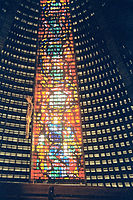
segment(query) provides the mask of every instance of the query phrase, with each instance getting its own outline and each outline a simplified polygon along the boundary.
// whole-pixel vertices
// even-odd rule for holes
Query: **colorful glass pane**
[[[38,49],[38,64],[36,74],[36,84],[35,89],[34,110],[33,134],[32,151],[32,155],[31,180],[41,179],[43,180],[52,179],[66,179],[83,180],[84,178],[83,158],[82,151],[82,138],[80,120],[80,116],[78,96],[77,82],[75,62],[74,52],[74,48],[71,23],[70,19],[69,6],[68,8],[69,0],[40,0],[41,9],[41,13],[38,37],[39,46]]]

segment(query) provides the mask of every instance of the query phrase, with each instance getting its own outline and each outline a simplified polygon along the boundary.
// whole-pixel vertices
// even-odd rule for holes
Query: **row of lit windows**
[[[3,141],[7,141],[19,143],[28,144],[28,143],[27,139],[23,138],[9,137],[11,136],[7,137],[9,136],[0,136],[0,141],[2,138]],[[30,146],[26,146],[22,145],[25,147],[27,147],[25,148],[30,150]],[[7,133],[7,131],[4,131],[4,133]],[[3,132],[2,131],[2,133],[3,133]],[[19,133],[19,132],[18,131],[18,133]]]
[[[12,68],[8,68],[8,66],[0,66],[0,69],[5,70],[5,68],[7,72],[9,70],[11,72],[15,72],[13,73],[20,75],[18,74],[22,75],[21,74],[28,77],[32,77],[33,78],[34,77],[34,73],[23,72],[22,70],[26,69],[30,70],[34,70],[35,68],[35,66],[30,66],[19,64],[15,62],[11,62],[10,60],[5,60],[3,59],[0,61],[4,63],[12,66]],[[22,71],[15,71],[19,69]],[[14,67],[18,69],[13,69]]]
[[[13,107],[9,106],[0,105],[0,109],[5,110],[7,110],[19,113],[26,113],[26,109],[18,108]]]
[[[87,44],[86,46],[81,47],[78,45],[79,44],[75,42],[76,50],[74,51],[78,53],[79,51],[79,53],[84,52],[88,52],[86,51],[91,52],[93,51],[95,54],[99,55],[103,55],[103,54],[105,51],[102,46],[99,50],[98,48],[99,44],[97,42],[93,44],[89,44],[89,47],[88,44],[89,41],[87,40],[83,42],[85,42],[85,44]],[[78,41],[80,39],[79,35],[78,37],[77,35]],[[101,43],[104,43],[104,41],[101,41]]]
[[[12,62],[9,60],[1,59],[1,62],[9,65],[16,66],[21,69],[21,68],[24,69],[34,70],[35,69],[35,65],[34,67],[32,66],[23,65],[15,63],[16,62]],[[0,70],[2,68],[4,70],[9,70],[9,68],[4,66],[0,66]],[[33,77],[34,75],[32,72],[30,76]],[[28,62],[28,64],[29,64],[29,63]]]
[[[112,124],[116,124],[113,122],[113,120],[109,121],[105,121],[98,123],[100,122],[87,124],[82,124],[82,128],[86,128],[84,127],[89,128],[93,128],[105,126],[108,126]],[[116,126],[111,128],[112,133],[113,132],[117,132],[122,131],[126,129],[130,129],[129,130],[133,127],[133,123],[129,124],[127,124],[124,126],[125,125],[120,126]],[[84,121],[83,119],[82,121]]]
[[[113,175],[103,175],[105,176],[101,175],[96,176],[92,175],[92,176],[87,176],[89,180],[89,178],[90,177],[90,179],[99,179],[97,180],[102,179],[106,179],[104,180],[111,179],[124,179],[122,178],[126,179],[129,178],[133,178],[133,174],[129,174],[127,177],[127,174],[119,175],[121,174],[117,174]],[[128,176],[129,176],[129,177],[128,178]]]
[[[0,94],[4,94],[8,96],[17,97],[24,99],[26,99],[26,95],[24,95],[12,92],[12,93],[8,91],[6,91],[0,90]],[[17,104],[22,105],[26,106],[24,105],[26,105],[24,101],[23,103],[23,99],[22,101],[16,100],[20,103]],[[4,106],[0,105],[0,108],[3,109],[3,107]],[[7,108],[6,109],[7,111]]]
[[[81,41],[79,43],[79,39],[78,42],[75,42],[75,46],[81,49],[81,48],[84,48],[81,46],[85,46],[84,49],[88,48],[89,49],[94,49],[96,45],[97,44],[93,45],[88,44],[92,42],[94,38],[93,37],[89,40]],[[86,56],[85,59],[88,58],[92,58],[91,54],[90,54]],[[83,60],[78,57],[77,58],[77,59],[78,60]],[[87,46],[90,45],[90,47]],[[81,50],[81,51],[82,51],[83,50]],[[88,52],[89,54],[89,51]]]
[[[19,121],[17,120],[26,121],[25,118],[25,117],[20,116],[16,115],[12,115],[8,114],[0,113],[0,117],[7,119],[11,119],[15,120]]]
[[[24,91],[31,92],[34,90],[31,88],[25,87],[17,85],[10,84],[2,82],[4,83],[0,84],[4,87],[16,90]]]
[[[98,187],[97,186],[101,187],[105,186],[106,187],[129,187],[133,186],[133,182],[129,183],[131,182],[126,182],[123,184],[122,182],[118,182],[117,183],[115,182],[111,182],[113,183],[109,182],[108,182],[106,183],[87,183],[88,186]],[[87,180],[90,180],[89,176],[88,178],[87,176]]]
[[[73,24],[76,28],[76,26],[80,28],[78,29],[77,27],[77,30],[81,30],[80,26],[85,25],[83,24],[86,23],[87,20],[87,25],[90,26],[89,21],[90,20],[91,22],[91,18],[96,14],[93,12],[88,13],[88,12],[85,8],[83,12],[85,13],[83,14],[87,13],[85,14],[87,15],[82,15],[82,19],[81,17],[77,20],[79,21],[74,21]],[[74,15],[72,15],[72,18],[76,18],[76,16]],[[73,11],[76,9],[73,7],[72,10]],[[78,13],[78,17],[79,16],[82,14]],[[77,7],[76,8],[77,10]],[[81,24],[82,22],[82,25]]]
[[[18,145],[4,144],[4,142],[1,146],[1,148],[13,149],[22,150],[30,150],[30,147],[26,146],[22,146],[18,144]],[[26,157],[27,157],[27,155],[25,156]],[[24,156],[23,156],[23,157],[24,157]]]
[[[103,113],[99,115],[98,114],[96,115],[85,116],[83,117],[82,118],[83,121],[93,121],[101,119],[103,119],[105,122],[104,118],[106,118],[118,115],[120,114],[120,110],[117,110],[117,113],[116,111],[108,112],[108,115],[107,113]],[[127,117],[124,116],[122,120],[122,118],[114,119],[115,120],[109,119],[110,124],[117,124],[121,122],[127,122],[125,121],[129,122],[127,121],[132,120],[132,115],[128,116],[129,117],[125,116]],[[91,113],[92,112],[92,108],[88,108],[87,110],[86,108],[84,113],[89,113],[89,112]],[[123,112],[121,113],[126,113],[125,110],[126,109],[122,109]],[[93,108],[93,111],[96,112],[96,109]],[[81,114],[83,114],[83,113],[81,109]],[[97,109],[98,111],[100,110],[98,109]],[[93,122],[89,122],[91,123]]]
[[[110,133],[115,132],[115,130],[113,127],[111,132],[111,129],[109,128],[105,129],[99,130],[96,131],[94,130],[92,131],[87,131],[89,130],[85,129],[85,131],[83,131],[83,136],[98,135],[100,135]],[[86,126],[84,125],[82,125],[82,128],[85,128],[85,127],[88,128],[89,128],[89,124],[86,124]],[[133,132],[129,132],[129,134],[132,138],[133,136]],[[116,139],[119,137],[116,135],[114,135],[114,138]],[[125,136],[122,136],[126,138],[126,133],[122,134]],[[122,138],[121,134],[120,133],[119,138],[121,137]]]
[[[114,144],[115,143],[109,143],[111,144],[104,145],[106,148],[106,150],[108,146],[109,149],[113,148],[112,149],[116,147],[119,148],[117,147],[121,147],[130,146],[130,145],[129,141],[125,141],[127,142],[119,142],[118,144],[118,142]],[[83,139],[84,145],[85,143],[92,144],[92,142],[89,142],[93,140],[89,139]],[[99,149],[98,146],[90,146],[88,147],[90,150],[95,149],[93,150],[98,150]],[[95,141],[94,143],[96,143]]]
[[[29,81],[28,79],[29,77],[33,78],[34,77],[34,73],[29,72],[31,73],[27,72],[21,70],[21,71],[16,70],[18,69],[14,69],[8,68],[10,69],[6,68],[8,70],[9,70],[10,73],[13,73],[17,75],[26,77],[26,81],[25,79],[26,83],[32,83],[34,82],[30,79]],[[19,65],[18,66],[19,68]]]
[[[4,178],[13,179],[11,178],[16,179],[29,179],[29,175],[21,175],[17,174],[17,175],[10,174],[6,174],[2,173],[1,175],[0,173],[0,178]]]
[[[31,7],[27,5],[25,5],[22,3],[21,2],[21,6],[26,8],[27,9],[37,13],[39,12],[39,10]],[[30,3],[31,3],[31,2],[30,1]]]
[[[14,163],[22,165],[29,165],[30,163],[30,161],[28,160],[17,160],[17,157],[16,160],[12,159],[13,158],[9,159],[4,158],[2,161],[3,162],[4,160],[4,163],[10,163],[14,164]],[[17,155],[18,154],[6,152],[6,154],[1,154],[5,152],[1,152],[0,155],[2,155],[6,156],[4,155],[9,156],[13,156],[14,157],[15,156],[16,158]],[[17,156],[20,157],[20,156],[21,155]]]
[[[126,128],[130,130],[130,128],[131,130],[133,126],[133,122],[132,124],[127,124],[126,126],[122,125],[123,126],[112,127],[111,129],[109,128],[106,129],[106,132],[104,128],[102,131],[102,133],[99,129],[98,132],[95,133],[100,134],[101,134],[105,132],[105,133],[109,133],[113,132],[114,133],[120,131],[124,131]],[[109,122],[107,121],[105,122],[93,124],[82,124],[82,128],[84,129],[85,128],[97,128],[103,126],[112,125],[110,124],[114,124],[116,123],[111,123],[112,122],[114,121],[110,121],[110,123]]]
[[[102,98],[101,97],[98,99],[94,99],[86,101],[82,101],[84,102],[87,102],[87,105],[93,105],[105,102],[111,100],[115,100],[116,98],[116,96],[115,95],[111,95],[113,96],[110,96]],[[114,107],[118,107],[118,105],[124,105],[125,103],[125,105],[129,103],[131,103],[131,99],[129,98],[127,99],[123,99],[123,101],[120,100],[119,102],[114,102],[116,101],[112,102],[114,103]],[[89,95],[91,94],[86,94],[86,96],[85,94],[81,95],[80,96],[84,99],[91,96]],[[120,93],[118,93],[117,97],[120,97],[119,94]],[[133,106],[131,106],[131,109],[133,109]],[[122,96],[125,96],[123,94],[122,92]],[[127,109],[128,111],[130,110],[128,109]],[[84,111],[85,113],[85,108]],[[108,109],[108,106],[107,107]]]
[[[111,120],[113,119],[109,119],[107,123],[105,120],[103,121],[105,122],[101,122],[100,123],[102,127],[103,123],[105,123],[105,125],[109,125],[108,124],[112,125],[116,124],[116,130],[118,131],[127,129],[126,128],[126,127],[130,128],[130,127],[133,123],[129,124],[128,124],[132,118],[132,115],[128,116],[130,117],[123,117],[123,120],[122,118]],[[113,115],[111,113],[107,116],[105,112],[104,114],[100,114],[100,116],[98,115],[87,117],[89,116],[82,117],[82,121],[90,121],[90,128],[91,127],[95,126],[99,126],[99,124],[94,120],[98,120],[102,119],[102,120],[105,118],[112,117]],[[125,121],[127,121],[128,122],[124,127],[123,122],[127,122]],[[95,124],[91,124],[93,123],[91,121],[95,121]],[[106,115],[107,117],[102,117]],[[122,126],[118,126],[118,124],[120,125]],[[121,123],[123,124],[120,124]],[[108,132],[109,134],[109,131]]]
[[[126,104],[131,103],[131,99],[127,97],[127,99],[123,99],[122,102],[120,99],[119,103],[114,101],[116,98],[116,95],[112,94],[114,95],[104,96],[102,99],[101,95],[99,98],[90,100],[90,98],[89,100],[87,99],[87,104],[89,105],[93,105],[109,101],[113,100],[114,105],[116,106],[114,107],[118,107],[118,105],[122,105]],[[81,100],[85,101],[83,99],[89,98],[90,97],[90,94],[86,93],[88,94],[81,94],[80,96]],[[121,95],[124,97],[125,96],[123,92],[121,92]],[[110,92],[114,91],[113,90],[112,88],[108,88],[110,89]],[[118,95],[117,95],[118,98],[120,96]],[[126,90],[125,93],[126,95]]]
[[[114,140],[119,140],[123,138],[128,138],[128,137],[127,133],[123,133],[125,134],[119,134],[111,136],[106,137],[104,136],[105,137],[93,138],[87,139],[83,139],[83,140],[86,144],[86,140],[87,142],[93,144],[91,143],[104,142]],[[120,145],[125,146],[124,142],[125,143],[129,145],[129,141],[125,142],[127,141],[123,142],[118,143],[120,144],[122,144]]]
[[[82,70],[78,71],[78,74],[80,78],[81,79],[80,75],[81,76],[91,75],[92,76],[87,78],[89,79],[87,80],[91,80],[89,78],[90,78],[94,79],[92,81],[96,80],[94,78],[95,76],[97,81],[97,77],[100,79],[102,79],[106,77],[108,77],[109,80],[109,75],[111,75],[111,76],[115,73],[117,72],[114,70],[108,70],[108,73],[107,71],[107,67],[105,65],[95,66],[95,69],[94,66],[91,70],[90,66],[88,70],[88,68],[89,64],[91,67],[90,63],[90,61],[87,65],[87,62],[85,66],[84,64],[80,66],[83,66],[81,67],[86,69],[80,69]],[[99,72],[98,76],[97,74],[96,76],[96,72]],[[119,78],[121,78],[120,75]],[[93,77],[92,75],[93,73]],[[107,64],[108,66],[108,63]]]
[[[14,123],[16,122],[12,123],[14,122],[11,123],[3,121],[1,121],[0,124],[6,126],[8,126],[16,128],[24,128],[25,130],[26,126],[25,124],[20,124],[22,123],[18,124]]]
[[[106,152],[99,153],[95,153],[91,154],[93,153],[87,154],[85,154],[85,158],[93,158],[102,157],[100,158],[105,157],[109,157],[110,159],[110,156],[117,156],[115,155],[122,156],[120,155],[124,156],[122,155],[127,155],[131,154],[132,156],[133,150],[131,149],[127,150],[120,151],[122,150],[117,150],[117,152],[111,151],[113,152],[108,152],[104,153]],[[124,167],[123,171],[125,169]]]
[[[87,116],[85,115],[81,118],[86,121],[87,121],[91,120],[89,121],[93,120],[97,120],[106,118],[111,117],[113,116],[111,112],[108,112],[108,115],[107,113],[103,113],[98,115],[99,114],[95,115]],[[120,118],[112,120],[111,118],[110,122],[112,124],[116,124],[128,121],[133,119],[133,116],[131,115],[130,114],[127,118],[127,116],[123,116],[123,118],[120,117]],[[92,111],[92,107],[91,109],[89,108],[87,109],[86,107],[85,109],[81,109],[81,114],[88,114],[89,111],[91,113]],[[118,115],[120,112],[120,110],[117,110]],[[114,115],[117,113],[113,112]]]
[[[14,81],[18,83],[24,83],[29,84],[33,86],[33,81],[31,80],[27,80],[13,77],[5,75],[4,74],[4,78],[9,80]]]
[[[87,58],[88,57],[89,59],[89,57],[92,58],[94,59],[96,56],[100,57],[97,55],[100,55],[101,51],[100,51],[96,49],[93,53],[89,53],[90,49],[91,51],[91,47],[86,47],[86,48],[78,50],[76,50],[76,54],[83,53],[81,52],[86,52],[87,53],[88,51],[87,57],[86,56],[85,54],[84,57],[85,58]],[[104,54],[103,59],[106,60],[111,56],[107,55],[105,56]]]
[[[23,31],[29,32],[32,33],[37,34],[37,30],[30,29],[26,27],[21,26],[23,25],[19,26],[18,24],[14,24],[15,30],[17,28]]]
[[[13,167],[3,166],[5,167],[0,166],[0,170],[9,171],[18,171],[19,172],[20,171],[25,172],[29,172],[29,168],[19,167]]]
[[[0,136],[0,140],[8,141],[17,142],[25,144],[29,144],[31,141],[31,139],[28,139],[24,137],[22,138],[16,137],[4,136]],[[17,131],[13,130],[5,129],[0,128],[0,133],[4,134],[3,133],[3,132],[7,134],[9,133],[12,134],[18,135],[25,136],[25,132],[23,131]]]
[[[27,25],[31,25],[33,28],[33,26],[37,27],[38,25],[38,24],[33,22],[33,21],[27,21],[27,20],[22,18],[21,20],[19,17],[15,16],[15,20],[21,21],[21,22],[26,24]],[[27,19],[29,20],[29,18]]]
[[[24,153],[18,153],[4,152],[1,151],[0,155],[4,155],[4,157],[2,158],[0,158],[0,163],[12,163],[12,164],[16,163],[17,159],[18,158],[15,159],[11,159],[13,158],[9,159],[6,159],[5,156],[11,156],[15,157],[13,156],[20,158],[30,158],[30,154]],[[18,163],[23,164],[30,164],[29,161],[25,160],[18,160]]]
[[[93,111],[93,112],[97,112],[102,111],[107,109],[107,110],[117,107],[113,105],[115,104],[106,104],[106,105],[94,107],[92,108],[88,108],[88,111],[89,113]],[[125,114],[126,113],[130,111],[131,111],[130,108],[131,107],[126,107],[128,108],[122,108],[121,111],[119,110],[114,109],[116,110],[112,110],[112,112],[108,112],[108,116],[110,117],[114,115],[114,116],[119,115],[121,115],[121,113]],[[83,106],[86,106],[87,104],[87,102],[83,102]],[[120,102],[122,106],[123,105],[125,104],[122,104],[122,101]],[[133,105],[131,108],[131,109],[133,109]]]
[[[118,77],[114,77],[116,78],[112,77],[111,79],[107,78],[109,79],[102,81],[101,80],[99,85],[99,79],[105,79],[105,77],[109,75],[109,71],[108,73],[106,72],[105,74],[101,74],[89,77],[85,77],[84,79],[80,78],[79,82],[82,84],[89,83],[90,82],[91,83],[96,82],[94,84],[98,85],[96,86],[102,85],[100,86],[104,86],[108,84],[109,86],[111,84],[112,86],[112,82],[119,81]],[[119,83],[119,88],[121,88],[121,86]],[[90,70],[87,70],[87,75],[89,71]],[[117,87],[115,86],[113,87],[117,89]],[[93,86],[92,84],[91,88]]]
[[[26,121],[26,118],[21,116],[16,115],[12,115],[0,113],[0,117],[4,118],[9,119],[17,120]]]
[[[118,78],[119,77],[120,80],[121,78],[120,74],[119,76],[118,74],[118,77],[110,77],[108,76],[111,76],[117,73],[117,70],[113,69],[114,70],[109,70],[107,71],[109,72],[105,71],[107,67],[105,65],[101,66],[95,66],[95,68],[91,69],[87,69],[87,64],[86,67],[83,65],[82,64],[83,68],[86,68],[86,70],[82,71],[78,71],[78,75],[80,78],[81,79],[80,75],[81,76],[91,75],[91,77],[88,77],[88,81],[92,81],[90,80],[94,81],[98,79],[102,79],[106,77],[108,77],[108,82],[109,80],[110,82],[110,78],[112,79],[114,83],[115,78],[118,82]],[[99,72],[98,76],[97,74],[96,76],[96,72]],[[92,75],[93,73],[93,77]]]
[[[90,84],[88,85],[89,84],[85,85],[85,83],[82,87],[81,85],[81,91],[89,90],[93,90],[99,88],[100,87],[104,87],[108,85],[109,86],[107,87],[112,86],[111,81],[109,80],[105,80],[107,81],[101,81],[99,84],[97,80],[97,83]],[[117,86],[115,85],[113,89],[112,87],[107,89],[106,91],[110,92],[111,91],[111,93],[114,89],[117,90],[120,88],[122,88],[122,85],[121,84],[117,84]],[[116,79],[112,78],[112,82],[115,82],[115,80]],[[104,90],[102,91],[103,93],[104,95]],[[119,97],[119,93],[117,93],[118,95]],[[109,90],[110,88],[110,91]]]
[[[129,187],[133,186],[133,182],[127,182],[130,180],[126,180],[128,181],[123,183],[124,182],[116,182],[118,183],[115,182],[111,183],[112,181],[108,183],[103,183],[105,184],[101,183],[91,183],[93,184],[89,183],[86,185],[91,186],[99,186],[114,187]],[[114,181],[113,179],[116,179],[112,177],[114,176],[112,174],[109,178],[108,175],[103,177],[101,176],[87,176],[87,180],[98,180],[99,181],[105,179],[106,180],[111,179]],[[106,179],[105,178],[106,176]]]
[[[21,61],[27,62],[28,61],[30,63],[35,63],[35,59],[31,58],[18,55],[10,53],[10,54],[6,56],[10,56]],[[2,61],[4,60],[3,58]]]
[[[24,74],[22,71],[18,71],[14,69],[9,69],[7,66],[6,69],[7,71],[6,72],[10,71],[9,72],[10,74],[9,75],[5,75],[5,73],[1,74],[0,73],[0,78],[4,78],[3,77],[7,78],[7,76],[9,80],[12,79],[10,80],[14,80],[14,76],[16,75],[23,76],[27,77],[26,76],[27,73],[30,77],[32,75],[29,73],[24,72]],[[17,82],[21,82],[19,81],[23,80],[22,84],[23,83],[32,84],[33,86],[33,81],[31,80],[25,79],[25,80],[18,78],[16,78]],[[2,68],[4,67],[0,66],[1,69],[4,69]],[[5,67],[4,68],[5,70]],[[2,73],[2,70],[1,71]],[[3,71],[4,73],[4,70]]]
[[[90,102],[90,100],[81,102],[81,107],[82,105],[85,106],[87,105],[90,106],[97,104],[97,107],[89,108],[85,108],[83,109],[82,107],[81,112],[82,114],[85,113],[83,114],[94,111],[95,113],[98,109],[99,112],[102,108],[102,110],[113,108],[115,108],[115,111],[112,110],[113,115],[116,115],[116,111],[118,115],[119,113],[120,115],[120,111],[121,112],[125,113],[126,111],[123,107],[121,110],[121,111],[118,109],[116,110],[117,107],[121,105],[122,106],[123,104],[123,106],[127,104],[125,100],[119,102],[119,105],[118,102],[112,101],[114,102],[109,104],[111,105],[108,104],[100,106],[99,104],[110,101],[111,100],[113,100],[113,98],[107,99],[107,97],[103,97],[105,98],[100,98],[96,100],[98,101],[94,100],[91,100]],[[111,112],[108,111],[108,116],[111,116],[112,115]],[[107,116],[107,114],[105,113],[103,114],[104,118],[108,117]],[[130,108],[127,108],[127,111],[131,111],[130,110]],[[93,116],[96,118],[97,118],[97,115]],[[101,119],[102,115],[99,116]],[[130,118],[131,119],[132,119],[131,115]],[[127,122],[126,118],[125,119]],[[132,107],[131,108],[132,110]]]
[[[87,95],[90,97],[99,97],[100,100],[102,98],[100,97],[106,95],[114,90],[112,89],[114,88],[110,88],[108,89],[107,87],[105,90],[104,88],[101,92],[100,90],[95,92],[92,92]],[[115,96],[113,93],[112,97],[112,100],[114,100],[118,98],[120,99],[126,95],[127,93],[126,89],[123,94],[123,92],[118,93],[117,92]],[[83,86],[80,88],[81,92],[86,90],[87,92],[88,90],[88,86]],[[84,105],[88,105],[86,104],[90,105],[90,101],[84,101],[80,103],[82,104],[80,105],[86,106]],[[120,101],[122,100],[119,100],[119,104],[122,105],[126,104],[127,103]],[[107,106],[108,110],[110,107],[108,104]],[[105,99],[107,101],[108,101],[106,97]],[[116,104],[115,107],[117,107]],[[111,106],[113,107],[112,104]],[[116,87],[117,89],[117,86]],[[130,100],[129,101],[130,103]]]
[[[13,46],[9,46],[8,44],[8,48],[9,48],[13,51],[14,50],[20,53],[20,52],[24,54],[36,55],[36,52],[35,51],[31,51],[24,49],[21,48],[21,50],[19,46],[19,48]],[[4,55],[10,56],[11,53],[4,50],[3,50],[0,52]]]
[[[29,41],[25,40],[25,43],[22,39],[22,41],[18,39],[17,40],[13,38],[9,37],[8,36],[9,41],[14,42],[12,43],[17,43],[17,46],[19,44],[20,45],[24,45],[23,49],[24,48],[26,47],[30,48],[28,47],[36,48],[36,44],[32,43],[28,43],[28,42]],[[33,40],[34,39],[34,41],[37,41],[37,38],[34,38],[32,35],[32,38],[29,37],[25,38],[29,40]],[[10,47],[7,43],[7,47],[9,47],[11,49],[14,47],[10,45]],[[14,34],[15,34],[15,33],[14,32]],[[15,35],[15,37],[16,37],[16,36]],[[20,39],[21,39],[21,38],[20,37]]]
[[[5,74],[2,76],[1,74],[0,77],[2,77],[7,80],[8,80],[19,83],[23,83],[24,85],[24,83],[29,84],[33,86],[33,81],[31,80],[26,80],[28,79],[24,80],[26,79],[16,78],[15,79],[14,74],[10,74],[10,76]],[[12,71],[13,71],[13,70],[12,69]],[[15,71],[15,70],[14,69],[14,71]],[[12,75],[12,76],[11,77],[11,75]]]
[[[127,104],[126,102],[125,104],[126,101],[115,102],[108,104],[100,106],[99,104],[105,102],[110,101],[105,98],[101,99],[101,98],[100,96],[99,101],[97,101],[97,103],[98,104],[97,107],[89,108],[88,107],[88,112],[92,112],[93,111],[95,112],[107,109],[115,108],[115,111],[113,109],[112,112],[115,116],[117,111],[117,114],[120,114],[120,110],[117,110],[116,112],[116,109],[118,106],[119,105],[123,106]],[[91,105],[89,106],[94,105],[97,104],[95,103],[93,102],[92,104],[93,99],[92,101],[88,100],[89,101],[85,100],[87,101],[83,100],[85,101],[80,102],[81,107],[82,106]],[[125,108],[123,107],[121,110],[122,113],[127,113],[125,112],[130,111],[130,107],[133,111],[133,106]],[[89,94],[90,97],[97,96],[98,96],[99,93],[97,92],[93,93],[90,94],[92,95]],[[116,100],[115,95],[112,95],[113,99],[110,99],[111,100]],[[83,114],[83,110],[85,114],[86,112],[87,107],[86,109],[85,107],[85,110],[81,109]],[[117,97],[120,98],[121,98],[118,92]],[[109,117],[110,116],[110,112],[108,112]],[[100,94],[101,96],[101,93]]]
[[[29,35],[25,35],[21,33],[21,34],[16,31],[15,33],[15,30],[14,30],[10,32],[15,35],[16,38],[16,36],[21,38],[24,39],[30,40],[37,41],[37,39],[35,36],[34,38],[32,34],[30,38]],[[30,43],[31,44],[28,44],[32,47],[36,47],[37,46]],[[20,41],[19,40],[15,40],[17,44],[18,43],[19,45]],[[24,42],[21,44],[26,45],[26,43],[25,43]],[[28,45],[27,45],[27,46],[28,46]]]
[[[80,55],[78,54],[81,54],[85,52],[87,55],[84,55],[84,59],[90,58],[95,59],[95,57],[96,57],[100,58],[100,54],[102,57],[101,57],[101,61],[103,61],[108,59],[111,57],[108,55],[102,55],[103,50],[102,49],[98,50],[97,49],[97,48],[93,51],[90,49],[94,49],[95,45],[91,46],[93,45],[89,46],[88,48],[88,46],[82,49],[79,49],[75,51],[76,53],[76,55],[77,53],[79,57]],[[95,46],[97,47],[97,45]],[[91,50],[91,54],[90,52]]]
[[[104,172],[112,172],[116,171],[114,172],[123,171],[132,171],[132,166],[127,165],[127,166],[112,167],[108,167],[98,168],[100,167],[96,168],[87,168],[86,171],[87,172],[95,172],[99,173],[103,171]],[[86,166],[88,167],[90,166]]]
[[[125,142],[127,143],[122,142],[118,143],[118,142],[114,144],[112,143],[113,144],[108,144],[102,145],[104,144],[97,146],[99,145],[92,146],[88,146],[86,147],[85,145],[84,149],[86,152],[88,148],[89,151],[98,150],[100,150],[98,149],[103,150],[108,149],[112,149],[116,147],[118,148],[121,147],[119,148],[127,146],[128,148],[130,145],[129,141]],[[133,162],[133,159],[132,160]]]
[[[5,98],[7,99],[3,98],[0,97],[2,102],[4,102],[17,105],[23,106],[27,106],[27,102],[16,100]],[[3,94],[8,96],[11,97],[12,93],[10,92],[0,90],[0,94]],[[14,95],[13,94],[13,96],[14,96]],[[2,108],[3,108],[3,107],[2,106]],[[1,112],[1,114],[2,114],[2,113]]]
[[[4,102],[17,105],[22,105],[20,106],[24,105],[22,106],[27,106],[27,103],[25,102],[23,102],[11,99],[6,98],[2,98],[0,97],[1,102]],[[1,116],[3,114],[1,113],[0,113]]]
[[[85,161],[85,165],[89,166],[96,165],[102,165],[100,164],[105,165],[113,164],[124,163],[128,163],[132,161],[133,161],[133,157],[130,158],[132,159],[126,158],[121,158],[117,159],[119,158],[115,159],[114,158],[112,159],[106,159],[102,160],[101,158],[98,160],[94,159],[96,160],[93,160]]]
[[[26,13],[22,12],[19,10],[17,10],[17,13],[21,14],[26,17],[36,20],[38,20],[38,17],[34,15],[30,15],[29,13],[29,15]],[[34,25],[35,27],[36,22]],[[17,16],[16,17],[17,19]]]

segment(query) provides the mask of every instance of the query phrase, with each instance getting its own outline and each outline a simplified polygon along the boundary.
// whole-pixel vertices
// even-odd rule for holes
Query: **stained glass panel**
[[[83,180],[84,178],[83,160],[82,149],[82,140],[80,120],[80,114],[78,96],[77,81],[75,63],[73,40],[69,9],[69,0],[40,0],[41,9],[41,13],[38,37],[39,46],[38,49],[38,63],[36,75],[35,97],[34,102],[34,112],[33,133],[32,152],[32,156],[31,179],[34,180],[39,179],[43,180],[52,179],[66,179]]]

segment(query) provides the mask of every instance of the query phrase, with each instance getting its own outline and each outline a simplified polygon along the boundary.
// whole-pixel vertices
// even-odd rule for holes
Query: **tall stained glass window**
[[[82,181],[84,178],[84,173],[82,149],[82,141],[78,95],[75,61],[73,40],[69,9],[69,0],[40,0],[41,9],[41,13],[38,37],[39,46],[38,49],[38,62],[36,74],[36,84],[35,89],[34,110],[33,134],[32,149],[32,157],[31,180],[49,180],[53,179],[60,180],[73,180]]]

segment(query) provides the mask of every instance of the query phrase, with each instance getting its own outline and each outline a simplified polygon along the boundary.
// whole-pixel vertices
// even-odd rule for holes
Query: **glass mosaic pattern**
[[[35,180],[39,179],[43,180],[56,179],[67,179],[80,180],[84,179],[83,157],[82,152],[82,140],[80,120],[80,114],[78,96],[77,81],[74,52],[73,38],[71,29],[70,14],[68,5],[70,0],[61,0],[57,1],[53,0],[40,0],[41,10],[41,14],[38,37],[39,44],[38,51],[38,63],[36,75],[36,85],[35,89],[34,112],[33,135],[32,150],[32,156],[31,179]]]

